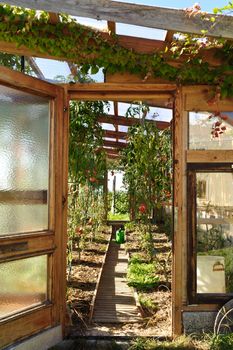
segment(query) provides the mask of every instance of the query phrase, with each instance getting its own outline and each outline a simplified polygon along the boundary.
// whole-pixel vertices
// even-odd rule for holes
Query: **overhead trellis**
[[[18,48],[22,46],[39,53],[65,60],[75,62],[80,66],[83,73],[91,72],[92,74],[97,73],[101,67],[109,73],[124,72],[139,74],[142,78],[150,76],[156,77],[180,83],[206,84],[219,86],[223,97],[233,96],[233,79],[232,72],[233,48],[232,43],[226,42],[222,44],[218,51],[222,57],[223,63],[214,67],[204,59],[206,51],[190,50],[188,55],[182,57],[182,52],[188,52],[184,49],[184,45],[179,45],[175,53],[179,59],[174,64],[174,57],[173,53],[170,49],[158,50],[151,54],[138,53],[133,50],[127,49],[120,46],[116,35],[110,35],[111,40],[107,40],[103,33],[99,31],[77,23],[74,19],[66,15],[60,14],[58,23],[54,24],[50,22],[50,17],[48,12],[25,9],[8,5],[0,5],[0,40],[10,43],[15,43]],[[191,40],[188,47],[192,46]]]

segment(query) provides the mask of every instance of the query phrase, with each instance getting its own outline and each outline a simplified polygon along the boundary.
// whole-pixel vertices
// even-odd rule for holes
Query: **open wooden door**
[[[64,115],[64,92],[62,88],[8,69],[1,66],[0,71],[0,282],[0,349],[43,330],[58,326],[62,327],[63,322],[65,298],[65,269],[66,239],[65,235],[66,211],[66,201],[67,119]]]

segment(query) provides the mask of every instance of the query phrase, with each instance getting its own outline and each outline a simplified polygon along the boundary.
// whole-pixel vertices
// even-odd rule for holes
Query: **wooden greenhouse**
[[[1,6],[0,51],[26,57],[34,67],[37,78],[0,66],[0,73],[0,180],[1,215],[0,238],[0,348],[4,349],[11,345],[13,349],[46,349],[63,338],[65,323],[67,192],[69,100],[147,101],[154,106],[173,109],[173,214],[174,218],[173,249],[172,316],[174,335],[202,329],[212,329],[217,310],[233,296],[232,274],[229,270],[233,240],[233,181],[232,177],[233,151],[233,98],[232,58],[233,20],[231,16],[211,15],[186,11],[130,4],[106,0],[53,1],[13,0],[9,4],[32,9],[48,11],[49,19],[46,24],[37,20],[36,15],[28,12],[27,19],[19,15],[10,15],[10,6]],[[41,75],[32,57],[56,59],[78,64],[105,67],[105,83],[91,83],[53,84],[40,79]],[[170,50],[176,32],[202,36],[204,31],[205,36],[213,39],[219,37],[225,39],[225,44],[216,44],[216,48],[201,48],[190,63],[186,58],[192,54],[188,51],[175,58]],[[87,29],[80,34],[77,27],[69,26],[69,21],[61,25],[60,13],[64,13],[108,21],[109,32],[94,31],[93,37]],[[166,30],[165,40],[146,39],[115,34],[116,22]],[[117,103],[110,123],[116,126],[115,131],[105,131],[105,136],[114,140],[105,142],[110,158],[117,156],[118,149],[125,146],[119,140],[126,136],[116,127],[128,122],[117,115]],[[24,274],[30,272],[32,266],[37,279],[31,281],[31,286],[35,283],[37,287],[24,286]],[[56,35],[63,36],[63,44],[57,49],[55,45]],[[156,124],[162,129],[169,124],[161,121]],[[116,61],[116,55],[121,56],[121,63]],[[107,121],[100,115],[100,123]],[[50,42],[43,42],[43,38],[49,38]],[[11,281],[6,279],[10,273]]]

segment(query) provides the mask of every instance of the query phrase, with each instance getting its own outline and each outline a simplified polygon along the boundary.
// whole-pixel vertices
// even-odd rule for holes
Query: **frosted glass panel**
[[[233,173],[227,173],[219,172],[209,173],[197,173],[196,178],[197,230],[197,293],[233,293]]]
[[[40,97],[6,87],[0,85],[0,195],[0,235],[24,232],[43,230],[48,228],[48,184],[49,162],[49,99]]]
[[[42,256],[32,257],[20,260],[5,262],[0,264],[0,279],[1,283],[0,292],[0,319],[9,315],[23,310],[40,304],[47,300],[47,255]]]
[[[233,150],[233,112],[215,113],[218,115],[208,112],[189,112],[189,149],[206,150],[216,150],[220,149],[224,150]]]

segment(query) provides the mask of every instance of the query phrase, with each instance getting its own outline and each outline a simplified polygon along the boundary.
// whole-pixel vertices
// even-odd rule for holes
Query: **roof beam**
[[[109,115],[105,116],[99,116],[98,118],[98,122],[103,123],[116,125],[129,126],[136,125],[140,123],[140,120],[135,118],[128,118],[121,116],[112,116]],[[153,123],[156,124],[157,128],[162,130],[167,128],[171,125],[170,124],[169,122],[161,121],[150,120],[146,119],[145,121],[149,123]]]
[[[112,141],[105,140],[104,139],[103,144],[105,147],[110,147],[118,149],[121,149],[127,147],[127,143],[122,142]]]
[[[113,148],[109,148],[103,147],[100,149],[104,150],[107,154],[112,154],[118,156],[120,151],[119,149]]]
[[[104,136],[105,138],[122,139],[126,139],[128,134],[126,132],[116,131],[108,130],[104,130]]]
[[[120,2],[107,0],[49,0],[7,0],[9,4],[57,13],[65,13],[76,16],[93,18],[99,20],[104,20],[149,27],[180,32],[199,34],[202,35],[203,30],[208,30],[208,36],[221,37],[228,39],[233,39],[233,20],[232,16],[205,14],[203,20],[203,14],[198,13],[192,16],[188,14],[183,10],[172,9],[153,6],[147,6]],[[215,17],[214,25],[210,18]]]
[[[45,79],[45,76],[44,75],[37,64],[34,58],[32,57],[25,57],[26,60],[38,78],[43,79],[41,80]]]

